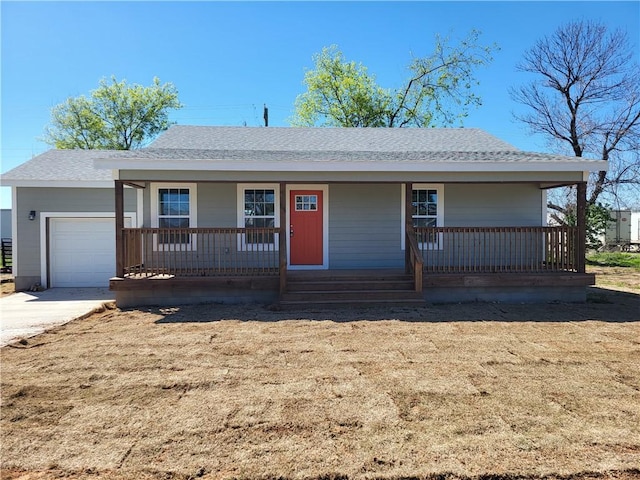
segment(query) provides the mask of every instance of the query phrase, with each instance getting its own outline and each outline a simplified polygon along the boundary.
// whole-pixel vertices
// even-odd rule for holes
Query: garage
[[[109,283],[109,279],[115,275],[115,221],[113,217],[99,218],[49,218],[49,287],[106,287]],[[130,218],[124,221],[130,226]]]

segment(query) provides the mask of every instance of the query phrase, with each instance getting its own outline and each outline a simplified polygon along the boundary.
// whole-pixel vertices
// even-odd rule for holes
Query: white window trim
[[[115,223],[115,214],[111,212],[39,212],[40,220],[40,269],[41,281],[40,283],[43,288],[49,288],[47,278],[48,278],[49,270],[47,250],[48,246],[47,231],[47,223],[48,219],[53,218],[113,218]],[[124,212],[125,226],[126,227],[126,220],[130,220],[130,227],[139,226],[137,222],[139,218],[135,212]]]
[[[197,228],[197,184],[193,183],[150,183],[150,190],[151,198],[150,202],[151,228],[159,228],[159,211],[158,207],[159,195],[159,189],[165,189],[176,188],[189,189],[189,228]],[[197,243],[196,235],[192,235],[188,244],[180,244],[158,243],[157,233],[153,235],[153,247],[154,251],[193,251],[197,250]]]
[[[412,190],[427,189],[436,190],[438,196],[437,213],[436,217],[438,227],[444,226],[444,204],[445,200],[444,195],[444,184],[415,183],[411,185]],[[404,183],[401,186],[401,250],[405,250],[406,244],[405,229],[407,212],[406,211],[406,187]],[[419,244],[420,248],[427,250],[443,250],[443,237],[440,233],[437,245],[434,243],[423,243]]]
[[[319,190],[323,192],[323,265],[291,265],[290,252],[290,242],[287,241],[288,248],[287,257],[287,265],[290,270],[327,270],[329,267],[329,189],[328,184],[286,184],[286,200],[287,204],[286,213],[286,217],[287,225],[291,225],[291,219],[290,214],[292,207],[290,203],[290,192],[293,190]]]
[[[279,229],[280,213],[280,185],[277,183],[239,183],[237,186],[237,228],[245,228],[244,204],[245,190],[266,189],[274,189],[274,227]],[[246,244],[246,239],[244,234],[238,234],[237,247],[238,251],[279,251],[279,237],[277,233],[274,236],[274,243],[250,244]]]

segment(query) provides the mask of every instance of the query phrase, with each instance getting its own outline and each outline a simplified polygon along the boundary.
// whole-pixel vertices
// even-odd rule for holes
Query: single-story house
[[[94,235],[100,219],[111,227],[100,235],[111,240],[116,264],[109,284],[120,306],[205,302],[278,301],[284,305],[370,301],[394,303],[487,300],[510,301],[585,301],[586,288],[595,279],[584,271],[584,214],[576,227],[546,227],[546,190],[575,184],[578,210],[584,213],[588,172],[606,169],[606,162],[581,158],[524,152],[479,129],[276,128],[173,126],[146,148],[133,151],[50,151],[3,175],[3,183],[13,186],[18,245],[16,280],[22,287],[39,278],[46,286],[61,286],[60,267],[96,250],[97,238],[83,236],[87,229]],[[55,180],[51,177],[77,168],[105,190],[83,189],[80,179]],[[83,273],[77,263],[66,270],[65,282],[76,283]],[[40,186],[19,176],[21,167],[39,177]],[[48,164],[48,171],[35,172],[31,163]],[[40,221],[28,220],[33,209]],[[92,218],[84,229],[82,218]],[[61,255],[61,242],[69,247]]]

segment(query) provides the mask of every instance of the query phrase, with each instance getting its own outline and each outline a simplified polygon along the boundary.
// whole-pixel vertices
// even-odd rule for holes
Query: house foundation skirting
[[[432,274],[425,272],[423,294],[425,301],[429,303],[450,303],[480,301],[510,303],[586,302],[586,286],[595,284],[595,275],[574,273],[552,274]],[[144,306],[162,306],[209,303],[241,304],[246,303],[274,304],[279,301],[279,278],[275,276],[194,278],[190,277],[126,278],[113,278],[110,282],[110,289],[115,292],[117,307],[126,308]]]
[[[539,303],[558,302],[577,303],[586,301],[587,285],[595,285],[595,274],[570,273],[549,275],[543,274],[430,274],[425,272],[423,282],[423,292],[426,303],[486,302],[515,303]]]
[[[586,299],[586,286],[547,287],[537,286],[535,287],[477,287],[429,288],[424,290],[425,301],[432,304],[447,303],[482,302],[493,302],[510,304],[517,303],[548,303],[552,302],[573,303],[584,303]]]
[[[115,291],[116,305],[120,308],[128,308],[144,306],[167,306],[193,304],[220,303],[227,304],[243,304],[254,303],[271,304],[277,302],[279,293],[279,277],[252,277],[188,278],[172,277],[174,278],[156,278],[134,279],[111,278],[110,283],[110,290]]]

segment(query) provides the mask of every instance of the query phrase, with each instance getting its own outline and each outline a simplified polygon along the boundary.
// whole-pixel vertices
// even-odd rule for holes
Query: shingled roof
[[[516,151],[515,147],[479,129],[471,128],[426,129],[410,128],[358,128],[272,127],[266,128],[238,127],[186,126],[174,125],[150,145],[148,149],[183,149],[225,151],[334,152],[443,152]]]
[[[53,149],[39,155],[3,174],[1,178],[4,186],[34,186],[40,184],[44,186],[55,186],[50,182],[65,182],[82,187],[113,187],[112,171],[95,168],[94,159],[103,158],[109,154],[114,154],[119,151],[93,150],[61,150]]]
[[[390,128],[222,127],[198,126],[173,126],[148,147],[140,150],[115,153],[96,161],[98,167],[117,169],[243,171],[323,171],[418,172],[455,170],[460,171],[580,171],[606,169],[606,163],[583,158],[527,152],[522,151],[482,130],[474,128],[408,129]]]
[[[522,151],[480,129],[470,128],[423,129],[353,128],[243,127],[172,126],[148,147],[131,151],[109,150],[51,150],[34,158],[2,175],[2,184],[10,186],[45,186],[57,181],[61,187],[70,182],[78,186],[112,186],[112,169],[247,171],[360,171],[380,172],[479,171],[593,171],[606,169],[606,162],[581,158]]]

